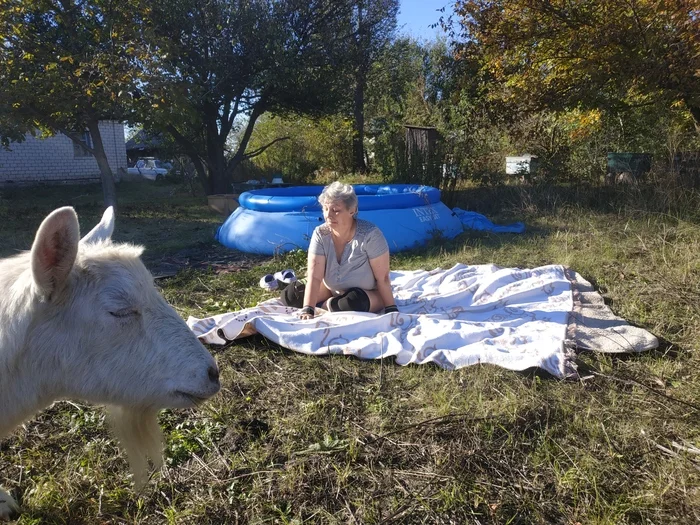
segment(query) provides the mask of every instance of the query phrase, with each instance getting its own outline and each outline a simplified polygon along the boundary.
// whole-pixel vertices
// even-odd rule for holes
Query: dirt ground
[[[179,271],[187,269],[209,270],[216,274],[227,273],[234,273],[248,270],[270,258],[265,256],[245,253],[227,248],[215,242],[203,242],[194,246],[163,256],[143,256],[144,263],[156,279],[160,279],[175,276]]]

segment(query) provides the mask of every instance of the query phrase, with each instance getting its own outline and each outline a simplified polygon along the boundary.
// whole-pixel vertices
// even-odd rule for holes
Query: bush
[[[352,127],[351,122],[341,117],[337,116],[320,119],[313,119],[305,117],[268,117],[263,119],[256,125],[249,150],[262,147],[276,139],[283,137],[287,138],[274,144],[262,154],[252,159],[252,165],[257,169],[267,172],[280,172],[286,182],[308,182],[314,179],[314,174],[317,170],[328,169],[346,172],[351,170],[351,145]]]

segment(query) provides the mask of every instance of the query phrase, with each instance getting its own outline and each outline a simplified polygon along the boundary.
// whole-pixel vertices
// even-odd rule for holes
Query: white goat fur
[[[162,437],[156,418],[159,409],[189,407],[215,394],[219,390],[218,370],[212,357],[157,291],[151,275],[140,260],[142,248],[110,242],[114,218],[110,207],[100,223],[80,243],[77,217],[72,208],[61,208],[49,215],[39,228],[31,251],[0,261],[0,439],[37,412],[59,399],[75,398],[108,405],[113,429],[127,452],[136,485],[146,481],[149,456],[156,466],[161,463]],[[0,520],[9,518],[17,506],[8,494],[0,489]]]

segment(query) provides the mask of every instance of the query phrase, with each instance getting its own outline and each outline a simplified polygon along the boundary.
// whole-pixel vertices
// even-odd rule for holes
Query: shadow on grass
[[[257,352],[269,352],[271,356],[275,356],[287,358],[292,357],[307,357],[326,361],[339,358],[346,359],[350,363],[361,363],[376,367],[390,366],[398,368],[420,368],[447,374],[453,373],[457,370],[449,370],[440,366],[433,362],[419,364],[400,365],[396,363],[395,356],[373,359],[363,359],[351,354],[331,354],[307,355],[284,347],[266,338],[260,334],[255,334],[244,338],[233,340],[222,346],[214,345],[206,345],[212,355],[223,354],[236,346]],[[537,378],[549,381],[561,381],[562,379],[539,367],[532,367],[522,370],[509,370],[490,363],[481,363],[463,368],[475,369],[481,367],[487,367],[499,371],[507,371],[527,379]],[[243,361],[238,364],[242,365]]]

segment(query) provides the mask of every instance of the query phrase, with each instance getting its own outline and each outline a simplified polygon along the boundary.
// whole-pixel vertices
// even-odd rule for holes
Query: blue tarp
[[[487,231],[497,233],[523,233],[525,230],[525,223],[518,222],[507,225],[495,225],[484,215],[474,212],[463,210],[455,206],[452,211],[459,219],[464,227],[467,228],[482,231]]]

